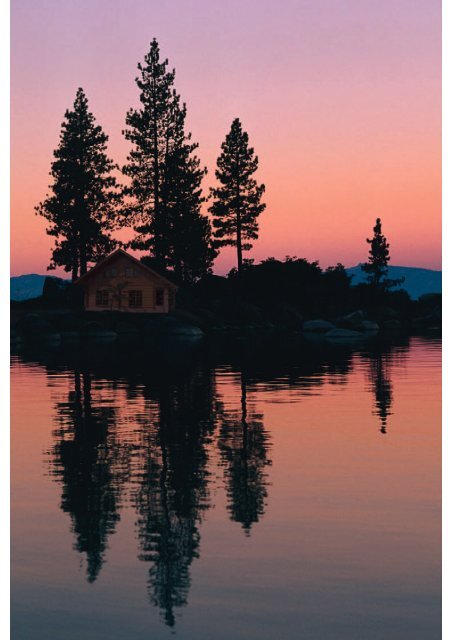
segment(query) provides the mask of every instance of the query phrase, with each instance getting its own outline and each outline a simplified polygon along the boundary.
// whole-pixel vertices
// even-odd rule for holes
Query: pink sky
[[[295,255],[319,261],[323,267],[340,261],[348,267],[366,259],[368,247],[365,242],[378,215],[383,219],[383,229],[391,244],[392,264],[441,268],[441,0],[130,0],[12,0],[12,275],[46,271],[52,240],[45,234],[45,221],[34,216],[34,205],[45,197],[50,178],[48,174],[65,109],[72,105],[78,85],[84,88],[96,119],[109,136],[109,154],[121,165],[130,147],[121,134],[127,109],[137,104],[138,92],[134,82],[137,62],[142,60],[152,38],[157,37],[163,54],[176,69],[176,88],[188,106],[188,126],[199,145],[199,154],[209,173],[204,184],[207,189],[212,180],[221,143],[234,117],[239,116],[260,158],[259,179],[265,183],[267,209],[261,217],[261,236],[248,256],[259,260],[269,256]],[[223,249],[214,269],[222,274],[235,264],[232,251]]]

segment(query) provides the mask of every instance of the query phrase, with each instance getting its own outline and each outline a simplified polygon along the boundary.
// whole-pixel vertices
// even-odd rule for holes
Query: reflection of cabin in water
[[[167,313],[174,309],[177,286],[164,276],[158,273],[121,249],[117,249],[105,259],[97,264],[77,281],[84,290],[84,305],[86,310],[93,311],[111,310],[127,312]]]

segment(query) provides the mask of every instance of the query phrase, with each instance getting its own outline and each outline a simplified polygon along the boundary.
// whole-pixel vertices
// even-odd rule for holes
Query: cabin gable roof
[[[125,257],[146,274],[166,283],[169,286],[174,289],[178,288],[176,284],[166,277],[144,264],[139,260],[122,249],[119,248],[115,250],[103,260],[99,262],[83,275],[75,282],[76,285],[83,284],[93,276],[100,272],[115,258],[119,256]]]

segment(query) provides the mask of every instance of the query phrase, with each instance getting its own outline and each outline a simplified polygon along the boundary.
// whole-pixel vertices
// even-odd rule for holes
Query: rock
[[[316,320],[312,320],[304,322],[302,326],[302,331],[307,332],[324,333],[332,330],[336,328],[334,324],[324,320],[318,319]]]
[[[21,346],[23,342],[23,339],[19,336],[18,336],[16,331],[13,328],[10,333],[10,345],[11,349],[17,348]]]
[[[61,342],[61,334],[59,333],[46,333],[48,334],[43,334],[39,339],[39,345],[42,346],[58,346]]]
[[[145,326],[145,335],[149,337],[158,336],[174,336],[197,337],[203,336],[203,331],[198,327],[185,323],[173,316],[162,316],[159,318],[153,318],[148,321]]]
[[[388,320],[397,318],[399,314],[398,313],[394,308],[387,306],[382,306],[384,307],[379,307],[376,312],[378,319]]]
[[[211,310],[203,308],[201,308],[196,311],[198,311],[197,315],[202,319],[205,326],[211,326],[215,325],[217,320],[216,316]],[[204,325],[199,325],[202,326]]]
[[[100,330],[98,331],[90,331],[85,333],[85,337],[90,341],[105,342],[112,342],[117,340],[118,336],[117,332],[106,330]]]
[[[336,328],[329,331],[324,335],[327,340],[340,341],[344,341],[342,340],[351,341],[360,340],[364,338],[364,334],[361,332],[353,330],[340,328]]]
[[[273,322],[278,326],[289,327],[287,328],[298,329],[302,324],[304,319],[302,314],[298,310],[294,308],[289,305],[281,305],[274,310],[271,316]]]
[[[337,323],[340,327],[354,330],[359,331],[364,330],[363,324],[364,320],[364,315],[363,311],[359,310],[351,313],[338,319]]]
[[[379,330],[379,326],[377,322],[368,320],[364,320],[362,323],[362,327],[365,332],[378,332]]]
[[[429,315],[418,317],[414,317],[412,320],[412,324],[413,328],[420,329],[424,329],[428,327],[435,326],[441,326],[441,319],[434,315],[429,313]]]
[[[308,331],[303,333],[303,340],[309,343],[318,345],[322,344],[325,338],[325,332],[316,332]]]
[[[61,331],[60,334],[62,341],[69,342],[75,341],[79,340],[81,334],[77,331]]]
[[[167,333],[170,335],[180,336],[195,337],[203,337],[203,331],[198,327],[191,325],[181,323],[179,326],[172,327]]]
[[[50,323],[43,317],[37,314],[27,314],[17,323],[15,328],[18,334],[28,338],[35,338],[54,333],[54,329]]]
[[[178,318],[181,323],[186,324],[192,325],[200,328],[204,326],[205,322],[203,318],[187,310],[176,310],[173,315]]]
[[[421,295],[418,299],[420,303],[432,305],[433,304],[437,305],[442,303],[442,294],[440,293],[428,293]]]
[[[396,319],[388,319],[383,322],[383,328],[387,330],[399,330],[403,327],[402,326],[400,321]]]
[[[109,330],[104,329],[101,324],[95,321],[89,321],[84,324],[83,329],[83,337],[92,341],[107,342],[111,342],[116,340],[118,336],[116,332]]]
[[[139,332],[137,327],[133,324],[129,322],[125,321],[119,321],[116,325],[115,329],[119,336],[125,336],[123,335],[132,336],[138,335]]]
[[[66,332],[70,333],[74,332],[78,332],[80,328],[80,319],[72,313],[68,312],[69,313],[59,314],[55,316],[55,322],[56,326],[60,332]]]
[[[101,324],[95,321],[87,321],[89,322],[85,322],[82,328],[83,333],[89,334],[90,333],[99,332],[103,330],[103,328]]]
[[[263,317],[260,309],[256,306],[250,303],[242,301],[238,301],[235,306],[233,312],[232,321],[236,323],[247,325],[248,324],[259,324],[263,321]]]

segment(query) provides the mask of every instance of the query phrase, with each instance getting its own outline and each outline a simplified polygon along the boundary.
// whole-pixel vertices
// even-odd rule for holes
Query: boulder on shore
[[[59,333],[55,331],[55,328],[44,318],[36,313],[28,313],[16,324],[15,329],[18,335],[30,340],[38,340],[47,342],[57,342],[61,339]]]
[[[131,322],[120,320],[116,325],[115,329],[119,336],[135,336],[139,334],[139,331],[136,325]]]
[[[55,330],[47,320],[38,314],[27,314],[16,324],[15,328],[18,334],[28,338],[34,338],[55,333]]]
[[[336,328],[329,331],[324,335],[327,340],[338,341],[354,341],[364,339],[365,336],[363,332],[347,329],[340,328]]]
[[[17,335],[17,332],[13,329],[11,329],[10,336],[10,345],[11,349],[21,346],[23,341],[21,337]]]
[[[377,322],[368,320],[364,320],[362,323],[363,330],[368,333],[374,332],[378,332],[379,330],[379,326]]]
[[[360,310],[351,313],[338,319],[337,324],[341,327],[346,329],[350,329],[354,330],[359,331],[363,330],[364,317],[364,312]]]
[[[146,337],[163,336],[174,336],[195,337],[199,337],[203,336],[203,331],[198,327],[184,322],[173,316],[161,316],[161,317],[149,320],[144,327],[144,332]]]
[[[384,321],[383,324],[383,328],[387,330],[393,330],[397,331],[401,329],[402,327],[401,323],[398,319],[394,318],[396,319],[389,319]]]
[[[83,337],[91,341],[108,342],[112,342],[116,340],[118,336],[117,332],[107,330],[99,323],[95,321],[89,321],[84,324],[83,329]]]
[[[336,328],[334,324],[328,321],[319,319],[315,320],[305,321],[302,326],[302,330],[305,332],[324,333],[335,329]]]

